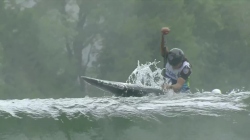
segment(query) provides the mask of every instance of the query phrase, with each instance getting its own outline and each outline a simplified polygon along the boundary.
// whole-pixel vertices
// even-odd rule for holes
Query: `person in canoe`
[[[189,82],[189,78],[192,72],[191,67],[191,65],[185,56],[183,51],[182,50],[178,48],[174,48],[170,50],[164,45],[166,45],[165,40],[166,42],[165,37],[170,31],[171,30],[167,27],[163,27],[161,30],[162,35],[161,36],[161,55],[163,56],[164,60],[164,64],[165,70],[164,68],[163,76],[168,79],[169,79],[171,84],[167,83],[165,83],[161,86],[164,90],[173,89],[174,92],[179,93],[189,93],[190,91]]]

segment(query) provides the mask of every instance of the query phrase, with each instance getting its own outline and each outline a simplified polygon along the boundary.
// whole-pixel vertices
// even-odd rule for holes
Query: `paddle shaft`
[[[167,61],[166,58],[167,60],[166,56],[167,58],[167,51],[166,53],[167,48],[166,44],[167,45],[166,35],[163,36],[164,42],[164,50],[163,54],[164,52],[163,61],[163,69],[164,67],[163,73],[164,71],[163,76],[165,75],[165,69]]]
[[[163,57],[164,61],[163,60],[164,63],[163,68],[165,68],[166,64],[166,60],[167,52],[166,54],[167,45],[166,47],[167,44],[166,35],[164,35],[164,59]]]

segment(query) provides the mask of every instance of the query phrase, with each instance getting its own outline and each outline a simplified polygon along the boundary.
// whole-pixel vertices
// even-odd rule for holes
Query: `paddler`
[[[170,80],[170,84],[168,83],[164,83],[162,86],[164,90],[173,89],[174,92],[179,93],[189,93],[190,91],[189,82],[189,78],[191,74],[191,66],[187,59],[186,58],[183,51],[182,50],[178,48],[174,48],[169,51],[167,47],[164,45],[166,44],[164,39],[166,35],[170,32],[170,29],[167,27],[163,27],[161,30],[162,35],[161,38],[161,54],[163,57],[165,61],[164,60],[165,69],[163,75],[166,78]]]

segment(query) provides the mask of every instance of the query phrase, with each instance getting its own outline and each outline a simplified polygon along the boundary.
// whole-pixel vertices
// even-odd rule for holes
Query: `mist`
[[[250,31],[250,14],[249,10],[250,2],[246,0],[237,1],[233,0],[222,1],[214,0],[206,1],[194,0],[190,1],[180,0],[111,0],[73,0],[69,1],[61,0],[54,1],[46,0],[8,0],[0,2],[0,90],[1,99],[34,98],[53,98],[95,96],[102,96],[102,93],[96,93],[96,89],[94,89],[82,81],[79,77],[83,75],[102,79],[125,82],[131,73],[136,68],[138,60],[142,63],[160,61],[159,67],[163,66],[160,48],[161,28],[167,26],[172,30],[167,36],[167,47],[172,48],[181,48],[190,62],[193,70],[190,80],[192,91],[201,90],[211,90],[219,87],[224,93],[236,89],[249,90],[248,80],[250,71],[249,59],[250,47],[249,43]]]

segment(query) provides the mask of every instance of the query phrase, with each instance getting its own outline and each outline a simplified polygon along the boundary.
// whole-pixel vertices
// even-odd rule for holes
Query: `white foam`
[[[244,111],[247,106],[243,101],[245,99],[250,97],[250,92],[245,92],[243,93],[232,93],[227,95],[223,94],[217,94],[205,93],[186,95],[175,96],[171,97],[167,96],[157,96],[135,97],[124,98],[124,97],[116,98],[118,97],[109,97],[95,98],[87,97],[83,98],[49,99],[35,99],[13,100],[0,100],[0,116],[3,116],[7,117],[11,116],[16,117],[20,117],[20,113],[33,118],[38,118],[49,117],[57,119],[63,112],[69,118],[78,117],[82,115],[92,118],[102,118],[108,116],[120,116],[128,118],[129,117],[140,117],[144,119],[155,119],[155,114],[160,115],[172,117],[173,116],[193,115],[198,114],[215,116],[216,115],[222,115],[227,111]]]

